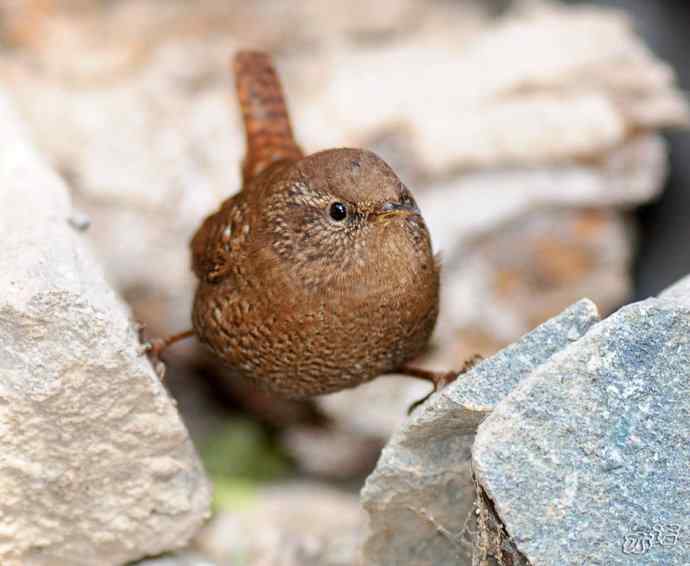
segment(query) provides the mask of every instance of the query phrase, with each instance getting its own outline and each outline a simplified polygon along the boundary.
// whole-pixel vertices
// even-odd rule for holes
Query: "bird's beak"
[[[419,208],[413,203],[386,202],[375,210],[375,214],[376,220],[385,220],[394,217],[401,217],[418,216],[421,214]]]

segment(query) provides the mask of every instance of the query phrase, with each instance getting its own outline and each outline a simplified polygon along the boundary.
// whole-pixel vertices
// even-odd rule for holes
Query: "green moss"
[[[222,510],[242,511],[251,508],[256,498],[257,491],[257,483],[249,480],[234,478],[228,478],[220,476],[212,477],[214,489],[213,498],[213,507],[215,511]]]
[[[202,460],[214,486],[214,508],[220,509],[236,510],[250,506],[260,483],[273,480],[287,473],[290,468],[288,460],[262,428],[256,423],[246,420],[234,420],[229,422],[220,430],[211,436],[201,451]]]

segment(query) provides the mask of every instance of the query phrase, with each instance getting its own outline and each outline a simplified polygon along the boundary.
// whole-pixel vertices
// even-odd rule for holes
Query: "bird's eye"
[[[330,215],[333,220],[340,221],[346,218],[348,213],[346,205],[340,202],[334,202],[331,206],[329,211]]]

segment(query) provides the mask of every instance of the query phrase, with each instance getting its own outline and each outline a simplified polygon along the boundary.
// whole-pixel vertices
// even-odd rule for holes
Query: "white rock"
[[[114,565],[183,546],[201,525],[209,510],[209,486],[176,408],[139,348],[138,338],[127,309],[106,282],[81,233],[70,226],[71,206],[66,188],[32,148],[4,96],[0,100],[0,238],[4,244],[0,259],[0,494],[0,562],[4,565]]]
[[[448,251],[466,247],[469,241],[534,210],[561,207],[611,207],[628,208],[650,200],[658,195],[666,178],[667,160],[666,146],[660,135],[646,134],[635,137],[594,163],[583,163],[573,160],[548,166],[532,168],[511,167],[473,171],[449,182],[436,183],[420,194],[418,200],[431,231],[435,249]],[[448,211],[458,211],[458,215],[450,215]]]
[[[511,164],[542,165],[578,157],[600,155],[624,143],[630,131],[682,124],[687,121],[687,105],[682,94],[674,87],[673,71],[652,56],[640,42],[626,18],[618,11],[562,7],[536,11],[519,18],[508,18],[467,37],[460,36],[450,22],[429,37],[413,36],[377,50],[374,57],[368,49],[334,51],[321,64],[321,96],[315,104],[298,108],[296,124],[309,146],[318,145],[326,134],[316,124],[333,124],[335,132],[348,132],[349,139],[365,138],[368,132],[388,124],[402,124],[425,171],[438,173],[465,167],[493,167]],[[385,73],[385,88],[380,88],[380,74]]]

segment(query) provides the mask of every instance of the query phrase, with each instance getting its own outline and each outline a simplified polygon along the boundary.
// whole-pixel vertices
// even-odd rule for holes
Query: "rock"
[[[459,34],[454,19],[434,30],[435,36],[422,41],[422,33],[379,49],[373,58],[368,50],[336,50],[322,68],[330,80],[319,82],[325,103],[298,110],[296,123],[309,126],[304,132],[313,146],[327,135],[367,135],[373,127],[397,125],[408,132],[409,144],[422,170],[431,176],[452,170],[504,167],[513,164],[532,166],[572,163],[573,159],[605,155],[609,151],[623,145],[637,125],[645,132],[661,127],[685,124],[689,115],[683,95],[675,89],[673,72],[648,52],[621,11],[553,6],[510,17]],[[315,127],[317,123],[335,124],[334,134]],[[386,87],[374,89],[384,68],[386,75]]]
[[[366,477],[373,469],[382,449],[382,443],[365,435],[352,434],[351,432],[337,429],[312,426],[297,426],[287,429],[281,436],[281,444],[295,462],[302,472],[325,479],[342,481]]]
[[[507,541],[514,547],[504,558],[516,556],[526,564],[603,564],[687,565],[690,554],[690,442],[690,279],[685,279],[657,298],[625,306],[533,372],[502,400],[479,427],[472,451],[472,465],[478,485],[480,514],[493,516],[495,524],[479,531],[475,560],[499,555],[489,541]]]
[[[529,168],[515,166],[484,169],[469,171],[450,181],[433,183],[420,196],[420,205],[429,219],[438,219],[432,226],[435,246],[439,249],[450,249],[456,241],[467,242],[530,212],[547,209],[608,207],[627,208],[652,199],[659,194],[666,176],[667,166],[666,145],[658,135],[647,134],[635,136],[621,146],[603,155],[595,162],[564,162]],[[472,214],[463,214],[461,223],[455,217],[447,214],[448,208],[459,211],[472,210]]]
[[[0,260],[0,494],[0,561],[4,565],[114,565],[183,546],[198,529],[209,512],[209,485],[172,401],[141,352],[136,330],[126,307],[107,284],[102,271],[88,247],[84,234],[70,225],[72,210],[66,186],[35,152],[5,97],[0,95],[0,237],[4,245]]]
[[[473,545],[472,566],[502,566],[506,564],[513,566],[530,566],[526,558],[519,552],[510,538],[506,536],[503,525],[497,516],[490,501],[480,487],[476,485],[475,500],[476,528],[473,533]]]
[[[620,298],[628,296],[632,292],[629,274],[632,260],[631,246],[633,231],[621,212],[599,209],[559,208],[528,213],[490,232],[471,239],[457,257],[443,257],[446,270],[443,292],[444,319],[451,319],[455,326],[467,332],[478,331],[507,343],[561,311],[563,304],[569,304],[584,296],[597,296],[597,306],[606,313],[620,306]],[[470,309],[465,302],[469,292],[477,301]],[[461,360],[456,360],[453,365],[461,365]]]
[[[659,298],[669,300],[684,305],[690,305],[690,274],[669,287],[660,294]]]
[[[470,465],[470,451],[477,425],[518,383],[544,362],[581,338],[599,320],[596,307],[589,300],[582,300],[491,358],[484,361],[435,396],[408,420],[393,436],[384,450],[374,473],[368,478],[362,493],[363,504],[370,516],[370,530],[364,548],[364,559],[371,565],[403,563],[410,566],[432,564],[468,564],[471,553],[468,525],[473,504],[474,488]]]
[[[219,564],[239,564],[277,566],[355,566],[359,564],[360,545],[366,522],[366,517],[360,506],[356,496],[317,484],[305,482],[299,483],[278,484],[268,488],[263,488],[249,501],[235,511],[223,511],[217,514],[197,539],[196,545],[203,554]]]

